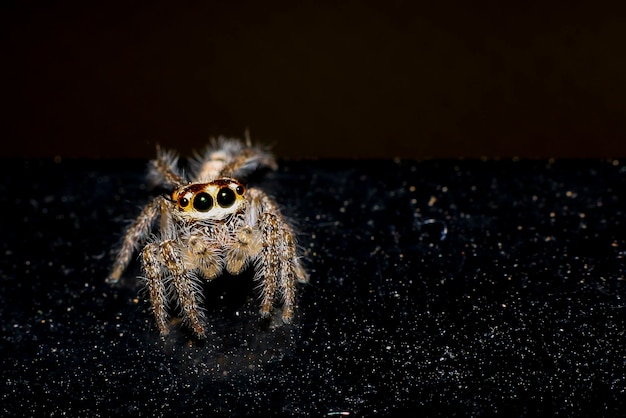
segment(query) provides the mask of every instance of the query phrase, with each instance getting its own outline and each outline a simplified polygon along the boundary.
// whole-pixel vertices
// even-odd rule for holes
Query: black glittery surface
[[[258,298],[251,274],[217,279],[205,287],[209,334],[205,342],[194,341],[174,323],[168,339],[160,339],[146,297],[137,280],[139,263],[132,264],[120,286],[104,284],[121,232],[151,195],[142,182],[146,161],[41,161],[5,160],[0,169],[2,194],[0,305],[0,413],[4,416],[195,416],[199,415],[382,416],[409,410],[423,416],[486,416],[579,415],[618,416],[626,409],[625,270],[626,233],[624,222],[626,168],[618,161],[562,160],[290,161],[260,182],[274,195],[298,228],[312,282],[299,287],[299,301],[293,326],[265,326],[258,319]]]

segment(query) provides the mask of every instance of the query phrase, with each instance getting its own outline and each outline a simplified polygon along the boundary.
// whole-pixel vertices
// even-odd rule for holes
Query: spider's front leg
[[[174,240],[167,240],[158,244],[154,243],[147,244],[142,253],[144,269],[149,290],[152,305],[157,324],[162,335],[166,335],[168,331],[167,322],[167,302],[165,280],[170,275],[179,299],[184,318],[198,337],[204,337],[203,314],[197,302],[197,292],[192,271],[187,269],[179,248],[178,242]]]
[[[142,258],[145,275],[149,291],[150,299],[154,315],[161,335],[166,335],[169,331],[167,324],[168,317],[167,310],[167,294],[164,282],[166,273],[164,270],[160,246],[154,243],[150,243],[145,246],[142,252]]]
[[[288,324],[292,320],[295,301],[295,280],[306,282],[308,278],[297,256],[294,233],[290,226],[286,223],[274,205],[271,210],[262,214],[258,222],[258,227],[261,234],[262,246],[259,258],[258,276],[262,283],[261,316],[268,317],[271,313],[277,288],[282,298],[283,304],[282,321]]]
[[[162,197],[158,197],[147,204],[134,222],[127,230],[122,241],[122,245],[118,251],[111,272],[106,280],[109,283],[113,284],[118,282],[122,274],[128,265],[133,254],[137,249],[147,238],[152,228],[152,225],[159,214],[159,210],[163,211],[163,205],[166,203]]]

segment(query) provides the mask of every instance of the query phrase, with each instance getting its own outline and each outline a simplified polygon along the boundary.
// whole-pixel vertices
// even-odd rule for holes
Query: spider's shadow
[[[282,326],[281,314],[282,310],[279,302],[274,308],[274,314],[269,318],[260,318],[260,283],[254,279],[255,272],[253,268],[249,268],[237,276],[225,273],[210,281],[203,283],[203,305],[205,312],[208,333],[213,334],[213,338],[227,337],[241,333],[249,335],[268,332],[274,326]]]
[[[232,275],[225,272],[216,278],[210,281],[204,281],[203,286],[203,305],[205,309],[207,320],[211,321],[215,318],[227,318],[240,316],[252,309],[258,310],[258,306],[253,306],[255,301],[258,301],[258,282],[254,280],[254,272],[251,268],[238,275]]]
[[[254,270],[250,268],[238,275],[231,275],[226,273],[203,285],[204,295],[203,305],[206,319],[206,338],[199,339],[192,335],[188,328],[181,323],[179,318],[171,324],[173,333],[168,337],[169,345],[188,344],[191,340],[196,348],[209,348],[209,352],[216,354],[222,361],[238,363],[243,371],[252,363],[266,357],[266,360],[279,356],[290,346],[292,327],[282,324],[280,305],[275,307],[273,315],[269,318],[260,318],[259,282],[254,279]],[[233,368],[239,368],[232,363]]]

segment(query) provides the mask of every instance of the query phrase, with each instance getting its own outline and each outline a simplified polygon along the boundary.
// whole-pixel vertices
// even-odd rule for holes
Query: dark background
[[[31,157],[152,157],[156,142],[186,153],[202,147],[209,137],[222,134],[241,137],[247,128],[254,139],[273,144],[279,157],[465,157],[484,156],[561,157],[613,157],[625,155],[626,109],[626,21],[623,11],[600,2],[513,2],[448,0],[435,2],[389,1],[282,1],[110,2],[3,1],[1,26],[2,76],[1,156]]]

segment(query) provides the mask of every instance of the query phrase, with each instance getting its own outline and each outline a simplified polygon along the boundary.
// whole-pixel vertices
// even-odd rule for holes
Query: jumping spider
[[[261,148],[239,140],[220,138],[211,144],[203,156],[191,161],[191,182],[178,170],[178,157],[172,152],[157,150],[157,158],[151,161],[148,177],[157,186],[171,190],[171,194],[157,197],[148,203],[126,232],[107,282],[116,284],[135,253],[142,245],[141,256],[144,277],[158,328],[162,335],[168,334],[168,307],[173,302],[177,302],[181,309],[183,322],[201,339],[205,333],[205,320],[202,305],[201,278],[211,280],[217,277],[225,270],[231,274],[239,274],[250,264],[254,265],[256,279],[261,283],[261,317],[270,316],[275,299],[280,296],[283,305],[282,320],[287,323],[292,319],[295,299],[295,281],[306,282],[308,277],[299,260],[293,230],[283,217],[276,203],[262,190],[246,187],[236,178],[242,178],[259,168],[277,168],[273,156]],[[159,222],[158,232],[153,233],[157,218]]]

